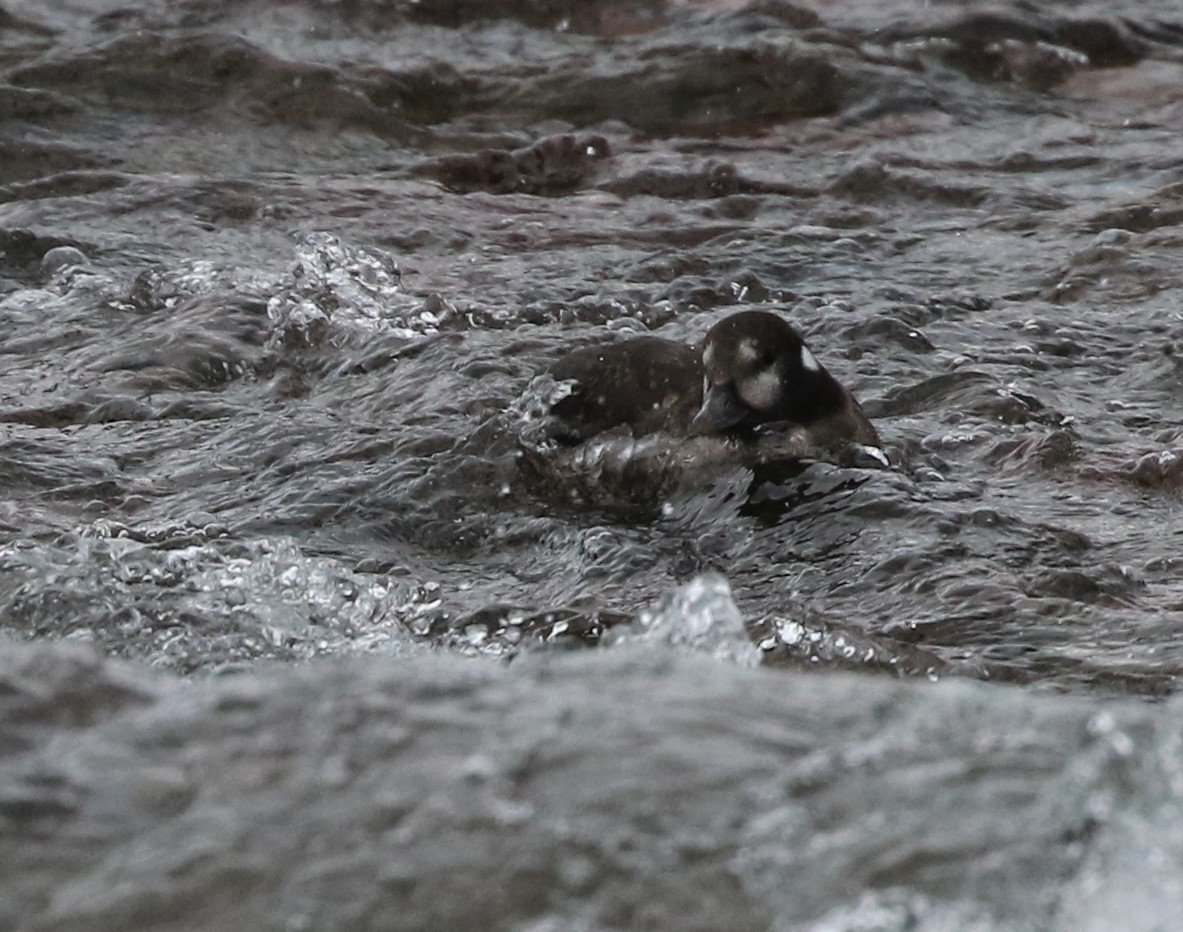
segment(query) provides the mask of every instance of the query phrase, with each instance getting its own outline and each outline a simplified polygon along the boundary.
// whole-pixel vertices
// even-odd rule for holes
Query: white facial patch
[[[703,352],[703,363],[705,368],[712,368],[714,357],[714,344],[707,344]]]
[[[779,374],[773,369],[766,369],[751,377],[741,380],[736,387],[740,398],[750,407],[758,411],[770,412],[775,410],[782,404],[783,388]]]
[[[754,340],[750,339],[744,339],[739,345],[737,349],[737,359],[743,363],[750,363],[755,361],[758,357],[759,353]]]
[[[802,345],[800,353],[801,366],[808,371],[815,372],[820,371],[821,367],[817,359],[806,346]]]

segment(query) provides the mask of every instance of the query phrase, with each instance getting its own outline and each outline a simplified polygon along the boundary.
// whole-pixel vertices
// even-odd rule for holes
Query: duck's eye
[[[758,364],[763,368],[771,367],[775,362],[777,358],[777,353],[772,349],[765,349],[758,358]]]

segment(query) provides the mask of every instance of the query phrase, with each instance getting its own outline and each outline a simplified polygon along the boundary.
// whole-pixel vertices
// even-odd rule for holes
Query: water
[[[1180,216],[1183,22],[1174,4],[1129,1],[979,8],[977,4],[597,3],[109,3],[5,3],[0,188],[0,622],[5,641],[0,811],[14,828],[1,915],[15,928],[391,928],[573,928],[750,928],[1167,928],[1179,912],[1180,796],[1176,690],[1183,658]],[[876,421],[890,465],[686,463],[688,447],[606,440],[560,485],[532,470],[540,372],[568,346],[650,332],[691,342],[727,313],[754,306],[785,313]],[[323,779],[336,803],[303,809]]]

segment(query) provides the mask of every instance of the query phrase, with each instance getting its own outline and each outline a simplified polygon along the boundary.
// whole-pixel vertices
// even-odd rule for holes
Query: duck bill
[[[742,423],[749,413],[747,407],[738,399],[730,386],[712,385],[706,390],[702,406],[691,422],[690,427],[690,435],[703,435],[723,432]]]

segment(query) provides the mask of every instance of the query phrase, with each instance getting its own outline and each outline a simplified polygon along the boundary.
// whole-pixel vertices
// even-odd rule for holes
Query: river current
[[[1183,10],[1168,0],[1071,3],[471,0],[4,0],[0,12],[0,830],[0,927],[23,930],[170,929],[1170,929],[1183,911],[1183,539]],[[537,377],[567,349],[649,333],[692,343],[729,312],[756,307],[785,315],[876,422],[888,462],[714,463],[644,482],[646,445],[603,441],[560,481],[531,473],[531,431],[549,386]]]

